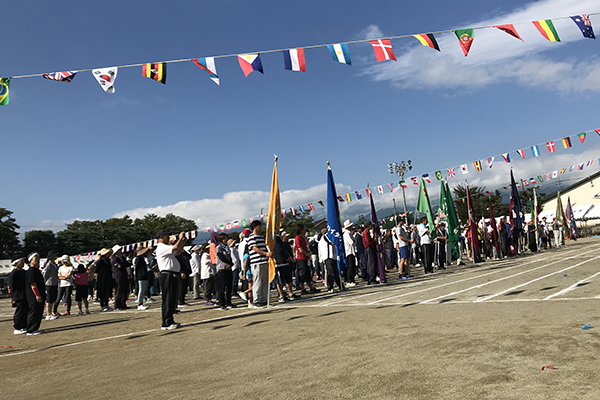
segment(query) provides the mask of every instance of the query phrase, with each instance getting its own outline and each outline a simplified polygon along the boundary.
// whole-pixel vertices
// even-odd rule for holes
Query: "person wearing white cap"
[[[13,259],[12,263],[11,263],[14,268],[9,275],[7,284],[8,286],[8,292],[11,297],[12,302],[12,306],[15,310],[13,318],[14,334],[22,334],[26,333],[27,322],[28,304],[26,294],[26,287],[27,277],[26,272],[23,268],[26,262],[23,257]]]
[[[63,315],[70,315],[72,301],[71,297],[73,284],[73,268],[68,255],[64,255],[59,259],[61,266],[58,271],[59,283],[59,289],[58,294],[56,300],[54,304],[54,314],[57,314],[59,304],[60,304],[64,295],[66,297],[67,309]]]
[[[346,256],[347,263],[347,267],[344,272],[345,276],[344,282],[346,286],[351,287],[356,285],[355,281],[356,267],[356,242],[354,238],[354,227],[350,220],[346,220],[343,225],[343,238]]]
[[[193,300],[197,300],[201,299],[201,293],[200,295],[202,281],[201,276],[201,258],[200,254],[201,246],[195,244],[191,249],[191,253],[192,251],[190,262],[192,270],[191,277],[193,280]]]

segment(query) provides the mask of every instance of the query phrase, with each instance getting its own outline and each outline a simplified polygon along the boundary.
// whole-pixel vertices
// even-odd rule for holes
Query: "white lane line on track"
[[[21,351],[3,354],[0,354],[0,358],[32,353],[47,350],[53,350],[97,342],[127,337],[160,331],[160,327],[155,329],[126,333],[124,334],[111,336],[70,343],[60,345],[52,346],[46,348]],[[255,309],[257,310],[247,311],[235,314],[187,323],[182,323],[180,327],[199,325],[205,323],[213,322],[230,319],[244,315],[253,314],[257,314],[264,311],[268,311],[273,309]]]
[[[451,285],[451,284],[464,282],[473,279],[475,279],[491,275],[497,273],[506,271],[536,262],[543,261],[549,258],[550,255],[539,259],[532,260],[528,262],[524,263],[519,263],[516,265],[506,268],[493,271],[486,274],[482,274],[469,278],[457,281],[451,282],[441,285],[430,287],[426,289],[421,290],[390,297],[378,300],[367,304],[367,305],[371,305],[388,301],[394,299],[407,296],[411,294],[418,293],[434,289]],[[567,252],[563,252],[562,255],[563,257],[574,252],[579,251],[579,249],[574,249]],[[598,246],[593,246],[594,250],[590,251],[591,252],[596,250]],[[572,257],[566,257],[569,258],[574,258]],[[581,256],[582,254],[577,255]],[[590,252],[586,252],[585,254]],[[565,258],[561,259],[564,260]]]
[[[565,258],[560,259],[551,263],[547,264],[531,269],[497,279],[490,281],[464,289],[457,291],[445,294],[434,298],[422,301],[419,303],[426,304],[431,303],[444,298],[476,289],[492,284],[508,279],[509,279],[528,273],[550,266],[554,264],[560,263],[571,258],[578,258],[585,254],[592,252],[597,250],[593,250],[588,252]]]
[[[589,277],[586,278],[558,292],[548,296],[548,297],[544,298],[544,300],[549,300],[555,297],[560,296],[569,292],[575,289],[581,284],[585,283],[590,280],[591,280],[597,276],[600,275],[600,272],[598,272]]]
[[[545,275],[524,283],[502,291],[498,293],[481,298],[474,301],[475,302],[483,302],[487,300],[501,295],[530,284],[553,275],[555,275],[577,267],[593,260],[600,258],[600,255],[571,266],[555,272]],[[588,253],[583,253],[586,254]],[[569,257],[572,258],[574,257]]]
[[[520,264],[504,269],[495,270],[491,272],[484,274],[480,274],[472,277],[435,286],[430,287],[420,290],[389,297],[368,303],[366,305],[372,305],[383,302],[402,297],[435,289],[447,286],[454,284],[476,279],[487,276],[519,267],[529,264],[547,259],[547,257],[539,259],[530,261],[526,263]]]
[[[380,290],[357,296],[347,295],[330,302],[318,306],[324,307],[332,305],[336,305],[343,302],[360,298],[374,295],[386,292],[391,292],[403,289],[419,286],[425,282],[418,281],[413,283],[408,283],[402,284],[394,288],[395,287]],[[472,267],[466,270],[460,270],[451,274],[438,275],[435,279],[446,279],[452,277],[458,277],[467,274],[475,272],[476,271]],[[489,267],[490,268],[496,268],[503,265],[512,263],[517,260],[511,260],[509,261],[502,261]],[[361,287],[366,289],[369,287]],[[425,281],[429,283],[429,280]]]

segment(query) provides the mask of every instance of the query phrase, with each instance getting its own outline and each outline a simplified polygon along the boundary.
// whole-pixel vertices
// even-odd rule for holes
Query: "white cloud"
[[[600,60],[587,54],[581,56],[579,60],[553,61],[541,54],[576,40],[585,40],[579,29],[571,19],[553,20],[562,43],[546,41],[530,21],[567,16],[596,11],[598,4],[596,0],[542,0],[524,6],[509,13],[486,20],[470,22],[452,29],[513,23],[522,38],[523,42],[497,29],[481,29],[475,31],[475,38],[468,57],[464,57],[456,37],[453,33],[435,35],[442,52],[422,47],[416,40],[402,49],[395,40],[397,62],[379,63],[366,68],[363,73],[376,81],[388,81],[400,89],[422,89],[477,88],[496,83],[513,82],[520,85],[532,87],[543,87],[565,92],[600,91]],[[371,25],[360,33],[380,32],[377,26]]]

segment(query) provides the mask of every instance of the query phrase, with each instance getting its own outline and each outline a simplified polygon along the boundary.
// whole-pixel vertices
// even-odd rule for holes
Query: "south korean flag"
[[[118,68],[116,67],[112,67],[108,68],[104,68],[96,69],[92,70],[92,73],[98,82],[105,92],[111,94],[115,92],[114,83],[117,76],[117,72]]]

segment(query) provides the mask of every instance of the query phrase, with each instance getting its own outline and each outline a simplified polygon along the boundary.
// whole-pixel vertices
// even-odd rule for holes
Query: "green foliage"
[[[491,199],[494,214],[495,218],[504,215],[508,215],[509,205],[502,203],[502,197],[498,189],[489,197],[485,192],[485,187],[470,186],[469,189],[475,215],[478,221],[483,217],[488,219],[490,214],[489,207],[490,197]],[[458,184],[452,190],[456,198],[454,201],[456,211],[461,224],[465,224],[468,219],[468,210],[466,198],[467,193],[466,186]]]
[[[360,214],[357,219],[357,223],[356,221],[357,226],[363,226],[366,220],[364,215],[362,214]]]
[[[49,251],[53,250],[57,250],[57,240],[55,235],[53,231],[49,230],[33,230],[25,232],[24,241],[24,254],[29,254],[35,251],[39,253],[42,258],[46,257]]]
[[[539,185],[534,187],[528,187],[525,189],[519,191],[519,195],[523,209],[523,213],[531,213],[530,200],[533,204],[534,195],[533,197],[533,189],[535,188],[538,199],[538,213],[541,213],[543,209],[543,205],[542,198],[547,194],[539,191]]]
[[[303,224],[307,230],[307,236],[315,235],[313,234],[317,233],[312,229],[314,221],[311,215],[310,210],[307,210],[303,212],[296,212],[296,215],[289,214],[284,218],[282,218],[282,224],[281,229],[287,232],[292,238],[296,236],[296,229],[299,224]]]
[[[16,220],[12,216],[12,212],[4,208],[0,208],[0,259],[9,259],[14,255],[21,252],[22,248],[18,236],[19,225],[16,224]]]
[[[66,229],[57,233],[58,249],[67,254],[77,254],[95,251],[105,248],[109,248],[117,244],[122,245],[139,242],[153,238],[160,229],[164,229],[173,234],[197,230],[197,226],[194,221],[170,214],[163,217],[159,217],[153,214],[148,214],[144,218],[132,220],[128,215],[121,218],[112,218],[105,221],[98,220],[94,221],[76,221],[67,225]]]

